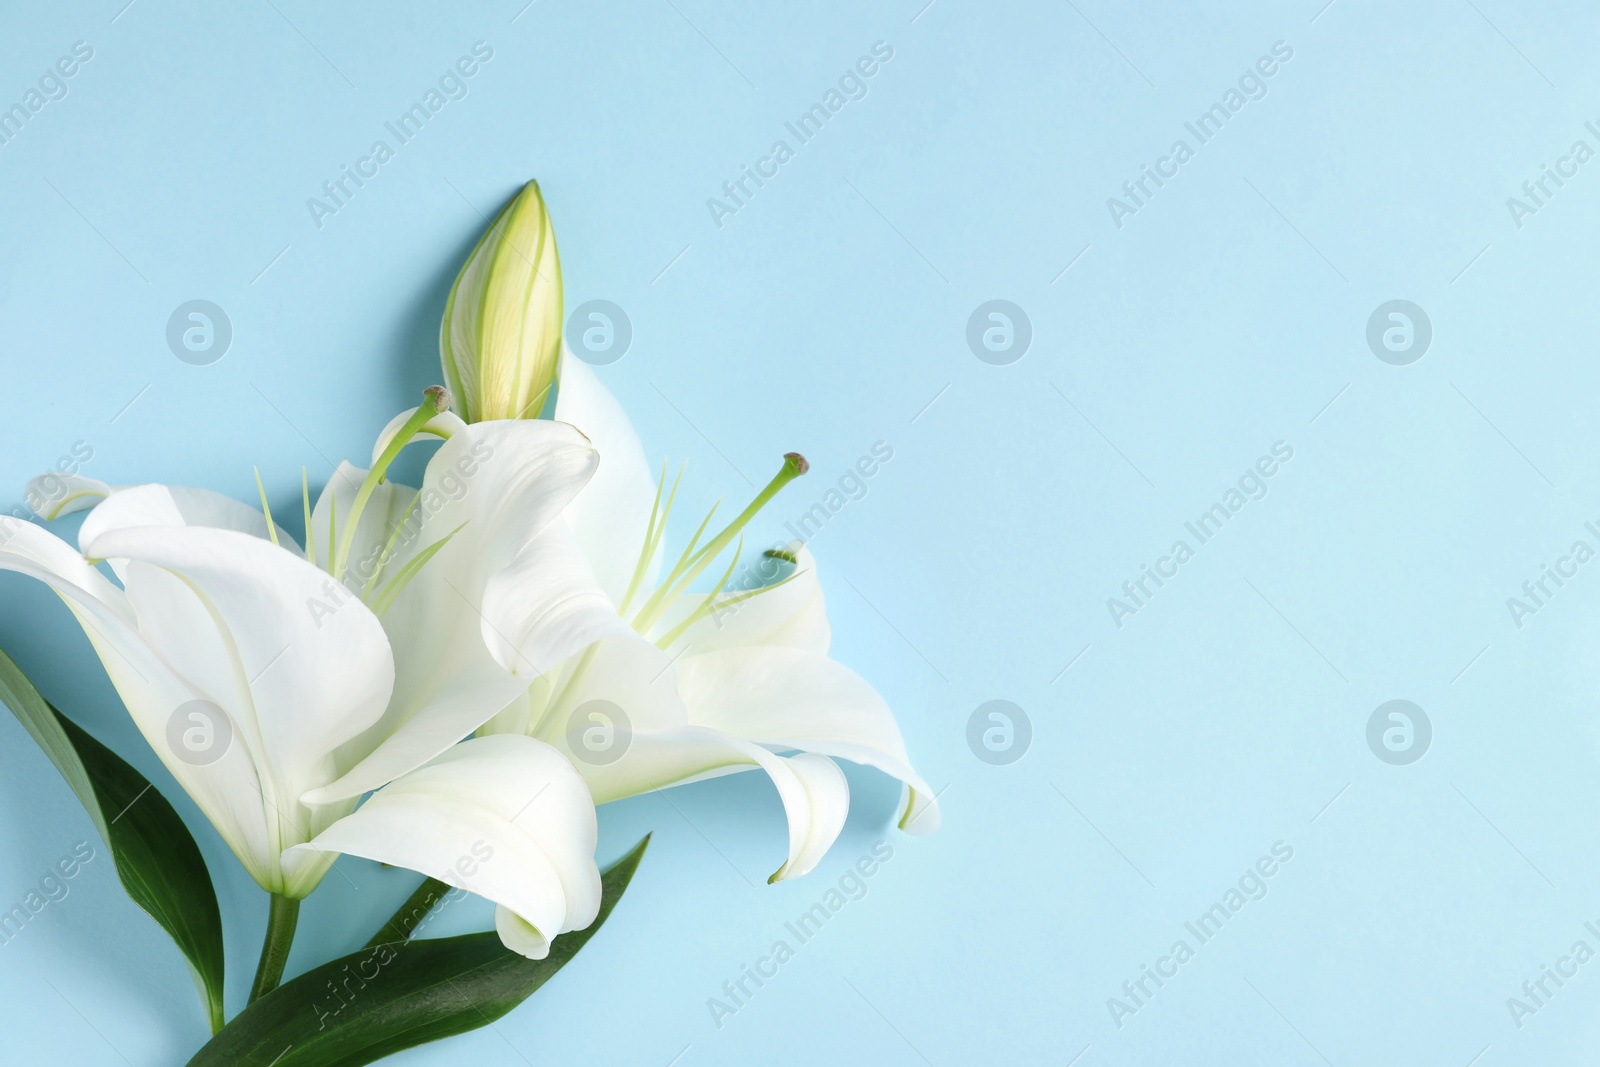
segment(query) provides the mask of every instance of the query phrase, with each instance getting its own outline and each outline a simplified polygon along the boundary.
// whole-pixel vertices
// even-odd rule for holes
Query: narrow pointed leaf
[[[0,651],[0,698],[51,760],[80,800],[110,851],[120,881],[130,897],[167,931],[188,962],[214,1033],[223,1026],[224,958],[221,918],[211,878],[197,844],[172,806],[138,771],[49,705],[10,658]]]
[[[629,884],[649,842],[648,837],[602,875],[602,902],[596,919],[588,928],[556,937],[545,960],[530,960],[505,948],[492,931],[446,938],[394,941],[370,946],[301,975],[250,1005],[188,1063],[195,1067],[361,1067],[398,1051],[489,1025],[523,1002],[565,965],[601,927]]]

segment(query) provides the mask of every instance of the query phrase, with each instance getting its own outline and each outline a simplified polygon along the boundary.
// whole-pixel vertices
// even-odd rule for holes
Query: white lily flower
[[[569,752],[599,804],[702,778],[759,767],[772,777],[790,822],[788,857],[770,880],[799,876],[815,867],[842,829],[849,803],[847,783],[834,757],[872,766],[905,782],[907,791],[899,826],[910,833],[932,833],[940,818],[932,792],[912,767],[892,711],[866,681],[828,656],[830,631],[814,559],[799,543],[777,554],[795,569],[784,582],[756,591],[690,595],[686,587],[729,546],[747,521],[789,480],[806,470],[802,457],[787,456],[784,469],[741,516],[699,550],[692,548],[659,582],[666,503],[624,412],[588,366],[567,356],[562,363],[555,417],[580,427],[602,455],[599,470],[558,522],[537,538],[547,582],[606,604],[605,635],[557,671],[546,674],[479,732],[528,734]]]
[[[583,780],[556,750],[531,738],[485,738],[458,744],[499,708],[591,640],[518,569],[523,551],[574,497],[596,468],[596,453],[573,427],[552,421],[463,424],[429,407],[408,416],[386,439],[372,474],[344,465],[312,513],[306,552],[261,511],[209,491],[154,485],[105,490],[80,531],[81,554],[39,526],[8,519],[0,540],[0,566],[51,584],[81,623],[142,734],[260,885],[280,898],[297,899],[311,893],[340,851],[415,869],[497,902],[497,924],[508,946],[536,959],[547,954],[550,938],[593,922],[600,902],[593,805]],[[421,492],[386,483],[381,474],[417,431],[450,437],[429,463]],[[120,586],[94,565],[108,561]]]

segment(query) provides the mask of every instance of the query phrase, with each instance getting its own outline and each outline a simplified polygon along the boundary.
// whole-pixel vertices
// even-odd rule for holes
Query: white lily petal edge
[[[52,472],[30,479],[25,490],[25,498],[30,508],[46,521],[53,521],[61,516],[89,509],[111,493],[112,487],[106,483],[86,476]]]
[[[532,959],[546,958],[552,938],[593,923],[601,903],[601,880],[594,858],[597,835],[595,810],[584,781],[558,751],[531,738],[508,736],[469,739],[373,794],[358,810],[329,827],[298,851],[344,853],[412,869],[496,902],[497,927],[506,946]]]

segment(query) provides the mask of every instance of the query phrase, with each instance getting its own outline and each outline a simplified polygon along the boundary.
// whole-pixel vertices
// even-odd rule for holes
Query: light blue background
[[[950,0],[774,6],[701,0],[410,5],[95,0],[5,7],[0,102],[9,105],[79,39],[95,56],[0,154],[0,348],[6,428],[0,499],[85,442],[95,478],[196,484],[248,498],[257,464],[278,508],[293,509],[302,464],[316,483],[437,377],[436,327],[449,281],[490,214],[528,177],[540,179],[558,226],[569,305],[603,297],[627,309],[636,340],[603,378],[627,405],[651,454],[689,461],[683,515],[747,494],[793,448],[814,467],[758,524],[774,538],[880,439],[895,456],[815,540],[842,660],[872,679],[898,711],[914,760],[943,796],[942,832],[914,840],[889,829],[897,790],[877,774],[851,772],[855,806],[843,837],[811,878],[767,888],[785,842],[781,811],[766,780],[748,774],[603,809],[602,860],[656,832],[638,880],[602,933],[544,992],[490,1029],[395,1057],[392,1063],[1375,1064],[1593,1063],[1600,1038],[1600,963],[1591,962],[1519,1029],[1505,1004],[1600,919],[1600,752],[1595,721],[1600,580],[1592,563],[1519,629],[1504,603],[1600,518],[1593,316],[1600,162],[1591,162],[1519,229],[1504,203],[1600,118],[1596,14],[1584,4],[1470,0],[1020,4]],[[104,852],[0,954],[9,1062],[180,1063],[206,1036],[180,956],[123,895]],[[262,897],[131,729],[66,611],[40,587],[1,576],[0,641],[58,703],[153,777],[194,826],[219,886],[230,951],[230,1007],[241,1005],[266,916]],[[0,906],[16,902],[92,826],[19,726],[0,716]],[[292,970],[356,948],[416,879],[346,859],[308,904]],[[479,39],[495,58],[320,230],[304,204]],[[1105,204],[1278,40],[1294,50],[1267,88],[1119,230]],[[895,54],[855,100],[720,229],[705,204],[880,39]],[[705,1004],[881,837],[895,857],[721,1029]],[[1280,439],[1295,458],[1120,630],[1105,604]],[[1106,1001],[1156,959],[1276,840],[1294,859],[1144,1007],[1117,1027]],[[1372,309],[1395,297],[1418,302],[1434,324],[1432,349],[1410,367],[1379,362],[1363,338]],[[225,307],[236,338],[215,366],[184,365],[163,340],[169,313],[194,297]],[[1424,707],[1435,737],[1419,763],[1391,767],[1367,749],[1367,716],[1393,697]],[[1035,337],[1021,362],[992,367],[966,347],[968,314],[995,297],[1023,306]],[[996,697],[1024,707],[1035,737],[1019,763],[988,766],[967,748],[968,715]],[[463,903],[438,928],[485,928],[488,909]]]

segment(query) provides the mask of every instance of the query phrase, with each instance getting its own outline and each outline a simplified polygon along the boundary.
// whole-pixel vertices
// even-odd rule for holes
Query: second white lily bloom
[[[82,624],[139,729],[260,885],[279,896],[301,898],[315,888],[339,851],[414,869],[497,902],[497,927],[509,948],[542,959],[555,935],[591,924],[601,903],[594,808],[584,782],[557,750],[528,737],[489,737],[457,743],[544,672],[567,659],[592,639],[526,570],[525,552],[593,474],[597,456],[583,436],[566,424],[525,421],[466,425],[431,411],[408,418],[378,462],[379,473],[415,432],[436,430],[450,438],[430,462],[420,493],[343,466],[309,518],[308,552],[253,508],[211,492],[155,485],[109,490],[82,525],[79,552],[38,526],[9,520],[0,543],[0,566],[50,583]],[[108,560],[121,586],[95,567]]]
[[[554,417],[580,427],[601,454],[599,470],[564,513],[528,545],[543,587],[577,606],[600,639],[555,671],[541,677],[482,730],[483,734],[511,733],[535,737],[568,752],[600,804],[668,786],[753,768],[765,770],[778,790],[789,820],[788,856],[770,880],[801,876],[816,866],[842,829],[849,805],[848,785],[835,757],[874,767],[904,782],[907,786],[899,826],[914,835],[934,832],[940,819],[933,793],[911,765],[896,719],[883,699],[864,679],[828,656],[830,629],[813,557],[798,543],[782,556],[792,573],[780,584],[731,592],[689,593],[686,588],[731,545],[745,524],[783,484],[806,469],[802,457],[788,456],[782,472],[732,524],[661,575],[665,520],[672,499],[655,481],[628,418],[588,365],[564,357]]]

